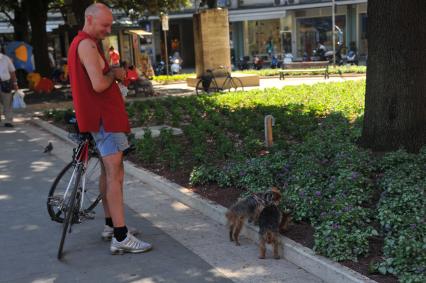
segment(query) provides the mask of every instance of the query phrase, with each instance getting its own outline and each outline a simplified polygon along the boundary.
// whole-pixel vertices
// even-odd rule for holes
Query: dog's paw
[[[257,258],[261,259],[265,259],[265,256],[260,256]]]
[[[278,256],[274,256],[274,259],[279,260],[281,258],[278,254]]]

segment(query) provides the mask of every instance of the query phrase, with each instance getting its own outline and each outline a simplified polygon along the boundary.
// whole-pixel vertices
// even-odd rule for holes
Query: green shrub
[[[193,74],[181,74],[173,75],[165,76],[167,75],[154,76],[153,79],[154,81],[159,83],[164,84],[170,83],[183,81],[187,79],[188,77],[195,76],[195,74],[191,73]]]
[[[154,162],[154,161],[156,157],[157,145],[155,141],[152,136],[152,132],[148,129],[145,130],[145,131],[142,139],[135,140],[136,154],[138,158],[146,162]]]
[[[385,260],[376,265],[376,269],[383,274],[391,273],[399,277],[402,282],[426,282],[426,192],[426,169],[425,165],[426,157],[426,147],[418,154],[409,154],[402,150],[385,155],[381,161],[380,166],[383,175],[379,183],[382,192],[378,206],[378,217],[385,239],[384,252]]]
[[[161,152],[160,159],[163,163],[167,164],[169,168],[173,171],[177,169],[182,162],[181,157],[183,153],[182,148],[180,144],[175,142],[176,137],[174,137],[172,133],[172,129],[162,128],[160,132],[159,141],[158,145]]]
[[[48,118],[46,119],[51,119],[55,122],[65,122],[64,119],[66,115],[74,115],[74,113],[73,109],[51,109],[47,110],[44,110],[43,113],[43,117]]]

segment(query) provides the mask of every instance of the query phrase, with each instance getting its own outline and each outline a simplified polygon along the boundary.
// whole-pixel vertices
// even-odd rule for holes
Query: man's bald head
[[[111,10],[104,4],[100,3],[94,3],[92,4],[86,8],[85,13],[85,17],[86,17],[90,16],[88,15],[95,16],[102,12],[112,14]]]
[[[87,7],[85,11],[85,24],[83,30],[89,34],[93,37],[97,39],[103,39],[111,32],[111,28],[113,20],[112,12],[107,6],[101,3],[95,3]]]

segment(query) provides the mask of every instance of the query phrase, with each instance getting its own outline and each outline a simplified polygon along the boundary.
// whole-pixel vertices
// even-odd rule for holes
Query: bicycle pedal
[[[48,198],[48,205],[53,206],[60,206],[58,205],[62,204],[63,200],[61,196],[53,196]]]
[[[95,217],[95,212],[83,212],[80,216],[85,219],[93,220]]]

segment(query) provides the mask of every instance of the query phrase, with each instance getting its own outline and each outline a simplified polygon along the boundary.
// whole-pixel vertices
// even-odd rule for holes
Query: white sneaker
[[[152,249],[152,245],[143,241],[138,239],[128,232],[126,237],[122,242],[118,242],[115,237],[113,237],[111,243],[110,250],[113,255],[126,253],[141,253],[146,252]]]
[[[105,241],[109,241],[112,239],[113,235],[113,227],[107,226],[109,225],[104,225],[104,229],[101,235],[102,239]],[[140,233],[136,228],[128,226],[128,232],[134,236],[139,234]]]

